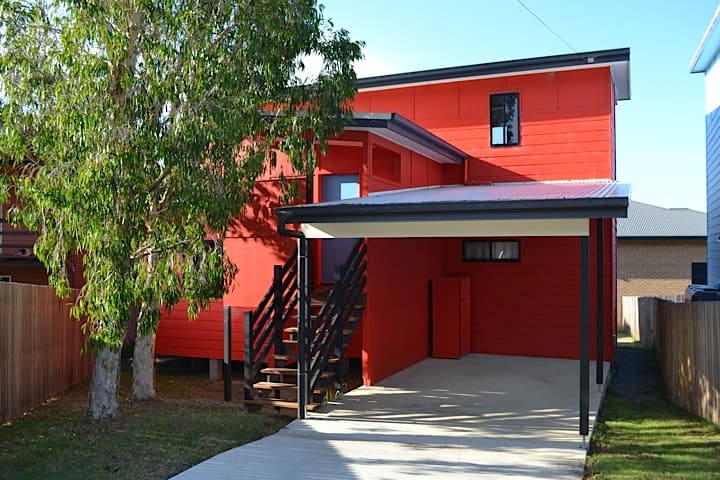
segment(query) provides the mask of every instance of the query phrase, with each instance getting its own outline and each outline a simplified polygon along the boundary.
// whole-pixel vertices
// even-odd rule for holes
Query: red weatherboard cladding
[[[363,319],[363,377],[366,385],[373,384],[429,356],[429,279],[441,275],[441,248],[443,241],[439,239],[369,239],[367,256],[369,281],[366,289],[368,300],[367,309]]]
[[[579,358],[579,241],[578,237],[530,237],[521,239],[521,262],[462,262],[462,239],[446,239],[443,274],[448,275],[468,275],[471,279],[472,352],[477,353],[532,356],[558,358]],[[612,260],[608,241],[605,254],[605,289],[604,360],[612,360],[613,311],[612,304]],[[595,237],[591,236],[591,341],[591,358],[595,358],[596,307],[595,288]],[[606,232],[609,226],[606,220]]]
[[[223,358],[223,305],[233,307],[233,358],[240,361],[243,357],[242,311],[254,308],[270,286],[273,274],[273,265],[283,264],[294,249],[295,241],[288,237],[279,236],[273,208],[280,205],[280,185],[275,179],[257,182],[252,203],[229,231],[224,243],[225,250],[238,269],[232,289],[221,300],[213,301],[209,310],[201,312],[197,321],[187,322],[186,308],[182,305],[169,312],[165,310],[161,316],[156,345],[156,354],[205,358]]]
[[[400,113],[467,152],[474,157],[468,164],[468,183],[482,183],[507,181],[614,178],[614,170],[612,165],[614,100],[611,75],[608,67],[590,69],[505,77],[364,92],[358,94],[354,104],[357,111],[392,112]],[[520,146],[490,148],[489,131],[489,97],[491,93],[520,92]]]
[[[476,353],[563,358],[579,358],[579,239],[575,237],[521,237],[521,262],[462,262],[462,239],[369,239],[368,244],[368,308],[365,318],[363,365],[365,384],[375,383],[429,356],[429,279],[440,276],[469,276],[471,286],[471,352]],[[614,329],[613,286],[612,220],[605,220],[605,284],[604,359],[611,362]],[[595,236],[593,227],[591,231],[591,359],[596,358]]]
[[[156,337],[156,354],[160,355],[194,357],[199,358],[223,359],[224,343],[223,303],[221,299],[212,302],[208,310],[201,311],[196,319],[189,322],[187,318],[187,310],[185,302],[181,302],[172,310],[163,310]],[[233,360],[243,360],[243,309],[233,308],[232,350]]]
[[[277,220],[274,214],[274,208],[280,206],[281,186],[277,180],[265,180],[256,183],[253,195],[253,201],[228,232],[224,244],[225,251],[238,269],[232,288],[224,297],[225,304],[231,306],[255,306],[270,287],[273,275],[273,265],[283,265],[294,250],[296,242],[293,238],[277,235]]]
[[[395,144],[381,137],[370,133],[369,140],[371,147],[378,147],[383,151],[394,151],[400,159],[400,172],[398,181],[394,181],[380,175],[373,175],[373,165],[374,159],[371,155],[369,172],[367,179],[367,189],[368,193],[431,185],[462,183],[463,168],[459,165],[443,165]]]

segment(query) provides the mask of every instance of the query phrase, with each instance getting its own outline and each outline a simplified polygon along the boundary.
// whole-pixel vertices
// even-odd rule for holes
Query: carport
[[[585,437],[589,431],[590,367],[590,294],[597,294],[597,319],[603,319],[603,248],[596,248],[596,292],[590,290],[590,252],[589,239],[591,222],[595,223],[598,245],[603,241],[603,219],[627,216],[629,186],[615,181],[567,181],[563,182],[540,182],[436,186],[371,194],[366,197],[330,202],[283,207],[276,210],[280,232],[298,237],[299,294],[298,418],[305,418],[307,405],[307,357],[302,350],[308,343],[309,308],[308,247],[310,238],[398,238],[477,237],[563,237],[576,238],[579,246],[578,278],[580,297],[578,316],[579,342],[578,348],[579,370],[579,433]],[[603,361],[603,322],[598,320],[595,350],[596,360],[596,384],[603,385],[605,376]],[[288,225],[295,225],[296,229],[288,229]]]

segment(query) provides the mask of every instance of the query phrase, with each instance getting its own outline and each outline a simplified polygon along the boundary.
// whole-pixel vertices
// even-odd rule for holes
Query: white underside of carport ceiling
[[[490,236],[497,237],[582,236],[589,236],[589,221],[585,218],[572,218],[570,219],[533,219],[511,220],[462,220],[444,221],[440,220],[426,221],[370,222],[326,223],[301,223],[301,229],[306,238],[414,238],[437,237],[479,237]]]

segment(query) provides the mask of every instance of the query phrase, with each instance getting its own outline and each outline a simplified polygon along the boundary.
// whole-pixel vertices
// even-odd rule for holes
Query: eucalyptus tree
[[[68,255],[82,255],[85,282],[73,307],[95,350],[96,361],[89,393],[89,414],[95,418],[116,414],[120,348],[134,307],[138,309],[138,336],[135,344],[132,397],[138,399],[154,397],[152,362],[155,333],[161,309],[187,299],[191,316],[227,288],[235,270],[220,246],[225,230],[250,199],[254,182],[280,150],[288,155],[296,172],[314,168],[317,154],[326,148],[328,139],[340,132],[356,87],[352,62],[361,57],[361,43],[352,41],[345,30],[335,28],[314,0],[100,0],[70,1],[30,0],[11,2],[0,0],[0,81],[1,111],[0,154],[13,162],[12,188],[18,200],[14,218],[40,234],[34,252],[48,269],[50,282],[62,296],[69,293]],[[303,71],[303,58],[317,57],[323,67],[313,73]]]

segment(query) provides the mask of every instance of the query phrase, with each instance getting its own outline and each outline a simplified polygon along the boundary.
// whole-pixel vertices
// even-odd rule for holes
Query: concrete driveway
[[[372,387],[360,387],[302,421],[296,420],[278,433],[218,455],[176,476],[179,480],[243,478],[311,479],[400,479],[413,477],[479,479],[581,479],[586,453],[578,428],[578,390],[579,366],[578,361],[474,354],[459,360],[427,359]],[[591,384],[590,409],[592,426],[601,398],[601,391]]]

